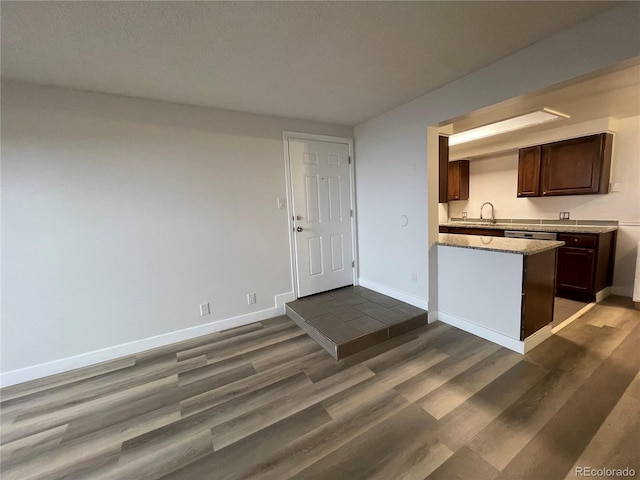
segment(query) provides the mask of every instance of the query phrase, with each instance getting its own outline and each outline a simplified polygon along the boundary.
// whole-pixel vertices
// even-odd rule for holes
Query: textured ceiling
[[[567,28],[616,5],[612,2],[206,2],[2,2],[2,76],[9,79],[247,112],[313,120],[354,126],[550,35]]]

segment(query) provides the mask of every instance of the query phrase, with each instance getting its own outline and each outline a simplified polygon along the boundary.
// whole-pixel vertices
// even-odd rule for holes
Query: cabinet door
[[[448,199],[448,173],[449,157],[448,136],[439,136],[439,203],[447,203]]]
[[[457,161],[449,162],[448,175],[448,200],[467,200],[469,197],[469,160],[461,160]]]
[[[518,186],[517,197],[531,197],[540,195],[540,174],[541,152],[541,146],[535,146],[519,150],[518,179]]]
[[[541,159],[542,196],[607,193],[610,169],[612,134],[598,134],[579,138],[542,145]]]
[[[460,200],[460,185],[459,181],[460,171],[460,166],[458,162],[450,162],[448,169],[448,179],[447,196],[448,200]]]
[[[560,247],[558,251],[557,286],[559,288],[588,293],[592,291],[594,267],[595,255],[595,250],[593,249],[566,247]]]

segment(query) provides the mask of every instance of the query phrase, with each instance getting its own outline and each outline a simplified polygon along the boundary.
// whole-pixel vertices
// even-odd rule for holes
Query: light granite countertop
[[[511,231],[549,232],[556,233],[589,233],[596,234],[607,233],[613,231],[618,230],[618,226],[602,225],[593,226],[587,225],[563,225],[541,224],[531,224],[497,223],[493,224],[489,223],[473,222],[455,222],[441,223],[439,226],[469,228],[481,228]]]
[[[485,250],[524,255],[532,255],[563,246],[566,243],[561,241],[537,240],[473,235],[449,234],[439,234],[438,245],[454,247]]]

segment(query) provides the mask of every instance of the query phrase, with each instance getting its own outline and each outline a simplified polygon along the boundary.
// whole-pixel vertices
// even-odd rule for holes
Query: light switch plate
[[[200,315],[202,316],[209,315],[210,313],[210,307],[209,303],[204,303],[200,304]]]

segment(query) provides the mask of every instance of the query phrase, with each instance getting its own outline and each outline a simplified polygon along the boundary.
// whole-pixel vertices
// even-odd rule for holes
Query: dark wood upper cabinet
[[[447,197],[449,201],[454,200],[467,200],[469,197],[469,160],[459,160],[457,161],[449,162],[448,171],[448,177],[447,188],[448,192]]]
[[[448,144],[449,140],[447,136],[439,136],[439,203],[448,203],[448,175],[449,153],[449,148]]]
[[[541,195],[545,196],[608,193],[613,135],[609,133],[603,133],[547,144],[541,146]]]
[[[540,195],[540,177],[541,155],[541,146],[535,146],[526,148],[519,149],[518,178],[518,182],[517,197],[536,197]]]

